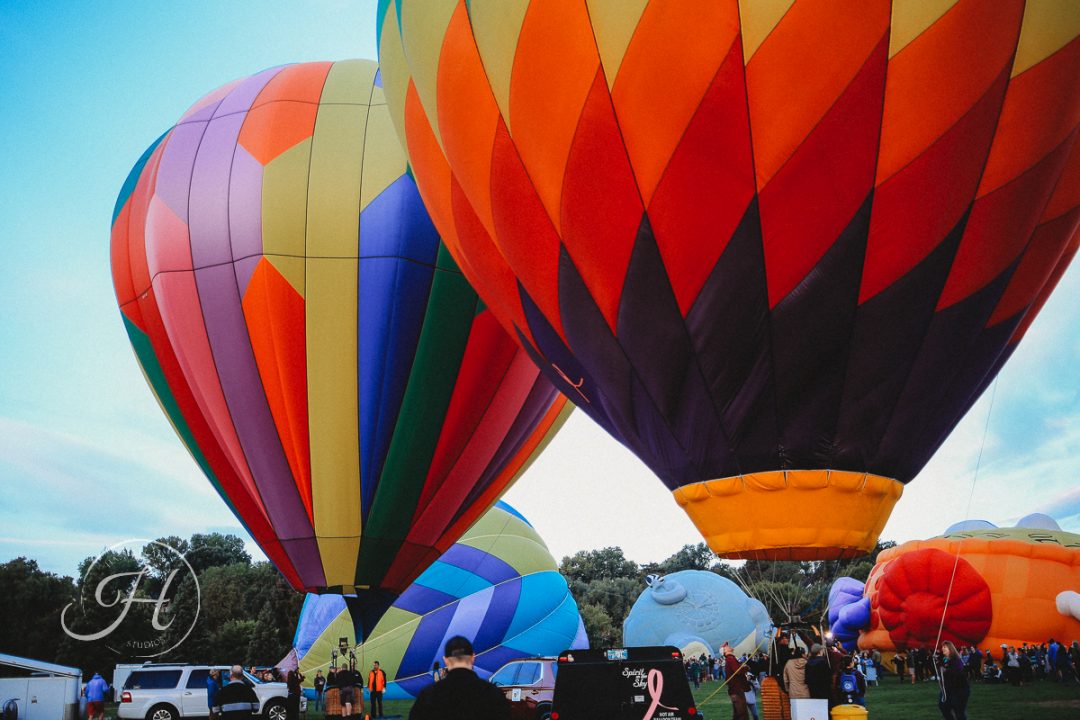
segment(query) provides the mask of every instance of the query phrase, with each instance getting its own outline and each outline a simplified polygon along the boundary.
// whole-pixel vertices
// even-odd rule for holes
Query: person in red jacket
[[[383,716],[383,693],[386,687],[386,674],[380,667],[379,661],[374,661],[373,665],[368,677],[368,685],[370,696],[372,717],[378,718]]]
[[[726,643],[721,647],[724,658],[724,665],[727,682],[727,691],[733,707],[733,720],[748,720],[749,716],[746,700],[746,694],[751,688],[748,669],[744,663],[740,663],[730,645]]]

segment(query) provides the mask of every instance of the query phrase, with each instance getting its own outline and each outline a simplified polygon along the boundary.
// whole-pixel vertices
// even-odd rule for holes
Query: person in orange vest
[[[371,709],[372,717],[378,718],[383,716],[383,693],[386,687],[386,674],[380,667],[379,661],[375,661],[369,674],[368,679],[368,684],[370,695]]]

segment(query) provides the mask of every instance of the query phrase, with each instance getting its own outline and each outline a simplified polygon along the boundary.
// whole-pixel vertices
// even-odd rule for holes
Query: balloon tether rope
[[[995,378],[992,390],[983,433],[964,516],[965,520],[970,519],[971,508],[984,450],[997,388],[997,379]],[[931,654],[932,659],[940,647],[941,639],[959,562],[961,544],[957,541],[954,556],[954,562],[937,635]],[[942,689],[942,694],[944,697],[944,684],[940,667],[935,667]]]

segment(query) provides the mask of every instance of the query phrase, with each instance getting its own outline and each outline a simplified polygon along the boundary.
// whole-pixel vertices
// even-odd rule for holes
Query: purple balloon
[[[849,650],[854,649],[861,629],[869,628],[870,618],[870,605],[869,598],[863,598],[864,583],[849,577],[841,577],[836,580],[830,589],[828,618],[834,638]]]

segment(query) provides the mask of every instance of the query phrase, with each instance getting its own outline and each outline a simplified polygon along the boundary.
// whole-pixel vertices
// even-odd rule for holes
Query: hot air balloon
[[[651,575],[646,579],[647,587],[637,598],[623,623],[623,643],[628,646],[673,646],[679,648],[685,657],[696,657],[702,654],[720,657],[723,644],[729,644],[737,655],[752,655],[767,650],[774,627],[767,610],[761,602],[749,596],[733,581],[708,570],[683,570],[665,576]]]
[[[316,592],[359,592],[374,621],[380,612],[497,500],[559,427],[569,407],[484,307],[447,252],[425,211],[388,117],[376,64],[368,60],[300,64],[273,68],[229,84],[199,100],[135,165],[117,201],[112,228],[112,270],[123,321],[145,377],[178,435],[220,495],[294,588]]]
[[[791,3],[562,0],[381,0],[378,29],[386,95],[431,217],[463,272],[549,378],[580,408],[639,456],[669,488],[719,556],[766,559],[843,558],[870,551],[897,499],[1007,360],[1077,250],[1080,209],[1080,4],[964,1],[945,3]]]
[[[940,632],[941,640],[996,650],[1002,644],[1044,643],[1048,638],[1071,639],[1080,635],[1080,535],[1063,531],[1052,518],[1038,513],[1021,518],[1014,527],[998,527],[985,521],[962,523],[949,528],[942,536],[907,543],[882,551],[865,585],[850,578],[838,579],[830,596],[829,619],[836,618],[845,637],[855,636],[861,649],[892,650],[934,646]]]
[[[441,663],[446,640],[458,634],[473,638],[477,674],[486,679],[509,660],[524,657],[554,656],[567,649],[589,647],[577,605],[546,546],[528,521],[509,505],[500,502],[493,507],[403,593],[365,641],[355,647],[356,667],[365,671],[376,659],[387,675],[386,699],[413,699],[422,688],[431,683],[431,667],[436,660]],[[351,646],[356,638],[350,597],[308,595],[293,639],[299,667],[310,685],[316,670],[327,670],[343,636]],[[338,657],[338,666],[349,660]]]
[[[863,598],[864,583],[852,577],[840,577],[835,580],[830,589],[828,597],[828,612],[829,628],[836,640],[849,651],[856,647],[860,628],[869,622],[870,613],[869,602],[862,602]]]

